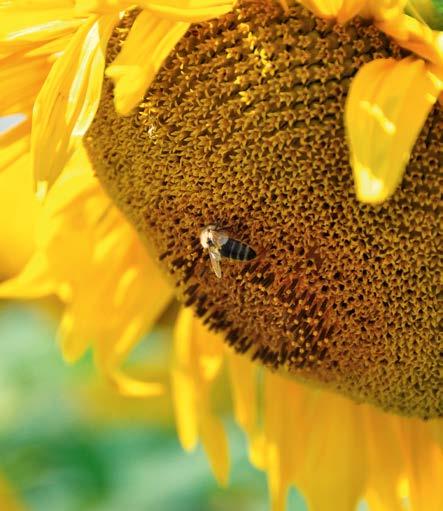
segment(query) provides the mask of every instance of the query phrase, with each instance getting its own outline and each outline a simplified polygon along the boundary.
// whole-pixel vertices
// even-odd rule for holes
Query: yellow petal
[[[264,375],[264,451],[263,455],[267,473],[272,511],[284,511],[286,503],[288,489],[293,479],[298,457],[303,454],[295,451],[296,445],[294,441],[299,429],[297,423],[297,410],[295,406],[298,394],[294,383],[278,374],[265,370]]]
[[[396,40],[399,45],[413,52],[419,56],[441,67],[443,66],[443,32],[433,30],[428,26],[411,17],[404,15],[400,15],[391,19],[379,21],[376,25],[383,31]]]
[[[38,205],[33,190],[33,182],[29,154],[25,153],[26,147],[29,143],[29,137],[26,136],[17,140],[7,148],[0,147],[0,169],[6,164],[6,168],[0,173],[0,278],[10,277],[17,274],[31,257],[34,247],[34,237],[35,221],[38,211]],[[24,122],[16,127],[22,130]],[[25,136],[28,130],[24,129]],[[5,141],[2,138],[0,144]]]
[[[44,181],[51,185],[60,173],[73,150],[75,143],[87,130],[95,114],[100,99],[105,59],[105,48],[111,32],[118,18],[117,16],[104,16],[98,19],[91,17],[77,32],[63,54],[53,66],[37,98],[34,106],[31,145],[36,182]]]
[[[278,374],[265,371],[264,388],[264,425],[262,434],[253,434],[252,461],[267,471],[273,511],[284,511],[288,486],[294,485],[303,492],[310,510],[319,511],[330,508],[330,503],[334,501],[334,508],[346,511],[353,511],[364,489],[366,454],[361,441],[361,436],[356,405],[346,399],[334,394],[325,393],[302,386]]]
[[[107,69],[106,74],[114,80],[115,86],[114,93],[116,110],[126,116],[143,98],[147,89],[161,66],[171,51],[188,29],[190,23],[167,20],[148,11],[143,11],[136,19],[120,53],[112,64]]]
[[[129,252],[119,265],[119,271],[110,272],[109,278],[114,280],[114,295],[110,305],[109,314],[120,314],[124,317],[131,318],[126,320],[118,338],[113,347],[113,351],[109,350],[109,344],[105,338],[104,355],[112,367],[120,367],[132,349],[144,333],[150,331],[173,298],[173,292],[152,259],[145,254],[145,249],[137,238],[137,234],[130,227],[132,236],[134,236],[133,247],[129,246]],[[104,258],[111,258],[116,246],[129,241],[127,231],[127,226],[121,236],[116,236],[108,248]],[[147,303],[145,307],[139,307],[146,295],[156,297]],[[95,257],[100,262],[96,252]]]
[[[193,322],[194,322],[192,310],[189,308],[182,308],[179,313],[175,324],[174,333],[174,354],[178,364],[181,366],[188,366],[192,364],[192,359],[193,355],[192,348],[192,336]]]
[[[118,370],[113,370],[110,374],[111,381],[115,386],[118,392],[123,396],[145,398],[158,396],[164,394],[165,388],[161,383],[151,382],[144,381],[130,377],[128,374]]]
[[[147,10],[157,14],[162,18],[177,21],[186,21],[191,23],[204,21],[221,16],[232,10],[237,0],[151,0],[143,0],[137,3]]]
[[[37,252],[26,265],[20,274],[16,277],[6,281],[0,284],[0,298],[14,298],[29,299],[42,297],[56,292],[57,286],[56,282],[51,278],[47,259],[42,254]]]
[[[42,44],[36,44],[26,50],[26,56],[30,58],[33,57],[38,57],[47,56],[48,62],[52,63],[56,61],[59,55],[61,55],[69,44],[72,38],[72,34],[68,32],[68,34],[49,41]]]
[[[65,313],[61,326],[60,337],[64,358],[71,362],[77,360],[83,353],[89,344],[93,345],[97,364],[104,374],[120,393],[134,397],[151,397],[163,392],[163,386],[157,383],[147,382],[130,376],[122,367],[129,353],[145,332],[149,331],[171,299],[171,291],[154,265],[147,256],[136,235],[128,224],[119,225],[114,222],[110,227],[110,231],[101,233],[99,225],[95,226],[94,235],[89,239],[85,237],[83,244],[92,248],[89,257],[91,262],[82,261],[81,250],[81,242],[77,244],[76,258],[80,256],[77,266],[83,267],[83,275],[78,279],[66,275],[72,290],[71,302]],[[99,273],[101,277],[92,290],[90,281]],[[67,274],[66,269],[60,268],[60,275]],[[89,255],[86,249],[83,257],[87,260]],[[105,237],[100,241],[100,234]],[[74,209],[73,213],[81,214]],[[107,215],[113,215],[110,210]],[[149,301],[151,296],[156,298]],[[99,223],[107,220],[103,218]]]
[[[197,22],[204,21],[220,16],[230,11],[234,6],[237,0],[141,0],[136,3],[141,8],[156,14],[162,18],[177,21]],[[135,4],[129,0],[76,0],[76,11],[80,14],[101,13],[99,14],[109,13],[119,9],[123,10]]]
[[[229,468],[229,460],[226,435],[221,421],[212,413],[210,395],[212,385],[219,372],[221,361],[217,361],[217,357],[222,359],[224,350],[222,341],[219,337],[208,331],[199,318],[195,318],[191,309],[181,309],[174,332],[174,362],[172,372],[172,392],[178,433],[182,446],[188,450],[194,448],[200,434],[205,449],[215,474],[221,484],[226,484]]]
[[[317,393],[311,390],[305,403],[299,398],[292,407],[292,414],[295,409],[299,418],[305,413],[300,433],[295,442],[293,456],[302,458],[304,463],[294,466],[294,482],[302,489],[311,510],[318,511],[329,508],[331,501],[337,509],[345,511],[354,511],[360,497],[363,493],[366,476],[366,453],[360,428],[359,416],[356,405],[348,399],[332,393]],[[314,424],[318,424],[319,429],[315,432]],[[296,421],[293,428],[297,428],[297,423],[302,421]]]
[[[47,76],[51,66],[47,59],[41,57],[31,58],[20,52],[0,60],[0,109],[1,115],[31,113],[35,99],[41,88]]]
[[[340,23],[344,23],[357,14],[364,5],[364,0],[300,0],[301,5],[302,4],[316,14],[317,16],[325,18],[337,18]]]
[[[63,173],[50,191],[39,212],[36,233],[37,252],[19,276],[2,284],[0,288],[0,297],[31,297],[57,293],[67,306],[59,331],[59,336],[65,360],[72,362],[78,359],[91,343],[94,348],[96,362],[105,375],[120,392],[141,397],[157,395],[164,390],[161,384],[142,381],[126,374],[122,366],[129,352],[144,333],[150,329],[171,299],[172,291],[164,282],[154,263],[150,260],[143,245],[132,227],[112,205],[90,169],[84,149],[77,151],[68,163]]]
[[[264,471],[266,470],[267,454],[267,440],[265,435],[263,432],[259,432],[252,435],[248,433],[249,449],[249,458],[252,464],[257,468]]]
[[[198,429],[197,390],[195,382],[196,373],[189,370],[189,366],[192,365],[192,330],[193,318],[191,309],[183,309],[179,314],[174,330],[174,349],[175,361],[171,375],[172,379],[172,392],[173,402],[176,418],[176,422],[179,439],[181,444],[185,450],[192,450],[196,445],[198,438]]]
[[[214,474],[219,484],[223,486],[227,486],[229,475],[229,467],[230,463],[229,458],[229,452],[227,436],[224,428],[220,420],[210,415],[204,415],[201,420],[201,424],[200,428],[201,432],[202,442],[209,459]]]
[[[181,444],[185,450],[190,451],[195,448],[198,438],[198,424],[196,398],[196,391],[194,381],[190,375],[183,371],[177,369],[172,371],[171,377],[173,402],[176,420],[177,433]]]
[[[0,17],[2,21],[0,28],[0,51],[25,51],[31,48],[35,48],[38,44],[53,40],[71,34],[82,24],[83,20],[77,17],[71,0],[63,0],[51,2],[43,1],[14,0],[13,2],[5,1],[0,3]]]
[[[443,81],[437,78],[432,67],[421,60],[409,57],[399,61],[388,59],[380,59],[367,64],[359,70],[351,85],[346,104],[345,122],[350,146],[351,158],[357,194],[360,201],[374,204],[382,202],[392,195],[401,180],[413,146],[429,112],[443,87]]]
[[[208,330],[207,326],[200,320],[193,316],[192,332],[194,348],[196,368],[200,379],[205,383],[209,385],[217,378],[221,370],[225,354],[225,346],[220,334]]]
[[[368,468],[368,473],[366,498],[372,510],[400,511],[404,509],[402,501],[397,491],[397,487],[404,475],[402,444],[398,429],[398,418],[380,411],[370,406],[362,405],[360,409],[363,428],[361,433],[366,445]],[[378,469],[383,465],[383,471]]]
[[[364,4],[360,13],[364,16],[368,16],[377,20],[388,20],[396,18],[403,13],[404,8],[408,0],[365,0]]]
[[[91,340],[88,336],[79,334],[81,329],[75,323],[81,319],[76,314],[77,311],[73,310],[73,307],[68,307],[63,314],[58,330],[57,336],[61,345],[62,352],[64,360],[69,363],[74,363],[82,357],[89,345]]]
[[[417,19],[435,29],[443,29],[443,11],[441,1],[437,0],[409,0],[407,3],[406,12],[409,13]]]
[[[367,17],[374,18],[377,20],[383,20],[392,19],[398,16],[402,13],[407,0],[299,0],[303,5],[320,17],[337,19],[339,23],[344,23],[358,14]]]
[[[441,448],[429,433],[428,425],[421,420],[411,420],[403,423],[403,439],[405,448],[406,462],[406,472],[410,494],[411,509],[431,511],[440,511],[443,507],[443,453]]]
[[[139,6],[142,5],[138,2],[134,2],[130,0],[75,0],[75,9],[78,15],[87,15],[92,13],[99,14],[107,14],[115,12],[119,10],[123,11],[124,10],[136,4]]]
[[[257,368],[255,364],[243,356],[232,353],[228,356],[230,375],[231,389],[234,408],[234,414],[237,421],[242,428],[250,434],[254,431],[256,425],[257,415]]]
[[[60,216],[65,213],[69,216],[73,216],[72,210],[76,208],[80,210],[87,207],[87,200],[97,195],[94,205],[97,208],[93,217],[89,219],[91,223],[99,217],[102,212],[99,207],[108,208],[111,202],[98,192],[100,188],[98,181],[91,171],[90,163],[86,152],[81,145],[66,165],[64,171],[46,197],[43,213],[46,216],[44,222],[51,222],[55,217]],[[43,233],[47,229],[47,225],[42,228],[42,237],[40,244],[50,243],[48,241],[43,241],[44,236]],[[65,219],[67,222],[67,226],[71,226],[69,220]]]
[[[99,206],[95,222],[91,213],[87,213],[89,206],[94,207],[108,200],[99,187],[95,196],[83,196],[84,203],[65,212],[64,230],[70,225],[66,220],[67,214],[72,214],[72,231],[77,230],[81,207],[85,208],[87,217],[92,223],[92,229],[89,236],[80,230],[81,240],[77,238],[76,261],[70,264],[64,256],[60,270],[60,278],[68,281],[72,288],[71,303],[67,311],[72,318],[61,333],[62,350],[66,359],[73,360],[80,356],[89,342],[93,345],[98,365],[114,386],[122,393],[140,397],[157,395],[164,389],[161,385],[136,379],[128,374],[122,367],[129,353],[145,332],[150,330],[172,298],[172,291],[149,257],[133,229],[113,207],[109,206],[104,210]],[[83,272],[79,279],[69,275],[69,267],[83,267]],[[66,248],[71,240],[58,240],[54,237],[51,243],[61,242]],[[91,282],[98,273],[101,279],[91,289]],[[59,263],[60,255],[54,250],[54,267]],[[67,232],[68,238],[76,238],[75,232]]]
[[[26,120],[22,122],[4,132],[0,133],[0,172],[8,168],[16,162],[19,158],[23,156],[28,152],[30,144],[30,136],[31,124],[29,120]],[[27,164],[30,165],[29,159],[27,159]]]
[[[440,445],[441,449],[443,449],[443,419],[434,419],[429,421],[428,421],[427,425],[432,437],[438,445]]]

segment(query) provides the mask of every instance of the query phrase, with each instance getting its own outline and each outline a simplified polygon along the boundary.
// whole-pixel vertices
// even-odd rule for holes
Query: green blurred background
[[[27,306],[5,303],[0,307],[0,470],[27,509],[38,511],[145,511],[149,510],[172,511],[222,511],[226,510],[263,511],[269,509],[265,476],[251,467],[247,459],[245,439],[230,417],[226,417],[231,451],[231,481],[228,489],[218,487],[210,471],[208,463],[201,448],[190,454],[184,452],[178,443],[170,403],[164,397],[151,400],[125,399],[113,394],[97,376],[91,357],[86,357],[78,364],[70,367],[63,362],[56,341],[56,320],[51,308],[33,304]],[[152,332],[141,350],[150,350],[150,359],[160,361],[163,357],[165,333],[159,330]],[[290,494],[288,511],[301,511],[305,509],[302,498],[294,491]]]

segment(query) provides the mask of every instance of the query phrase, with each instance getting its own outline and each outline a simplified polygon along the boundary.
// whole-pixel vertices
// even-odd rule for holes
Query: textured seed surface
[[[401,58],[401,51],[371,24],[357,19],[343,27],[314,17],[298,5],[285,15],[276,3],[246,2],[234,12],[218,20],[193,26],[165,63],[141,106],[129,118],[115,115],[110,81],[105,82],[101,105],[87,138],[87,146],[97,173],[110,195],[133,223],[174,282],[182,299],[213,328],[224,332],[227,342],[247,356],[352,397],[399,413],[424,417],[442,416],[443,411],[438,298],[441,264],[438,248],[438,221],[442,184],[443,115],[438,106],[433,110],[418,140],[401,187],[382,207],[360,205],[355,197],[343,123],[344,103],[351,78],[364,63],[380,57]],[[257,252],[257,258],[249,262],[222,260],[223,279],[217,280],[199,244],[199,230],[216,222]],[[133,20],[126,17],[110,41],[108,59],[114,58]]]

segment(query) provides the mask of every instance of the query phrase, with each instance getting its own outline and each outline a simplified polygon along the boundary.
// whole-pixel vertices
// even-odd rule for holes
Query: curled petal
[[[105,73],[114,80],[115,86],[114,93],[116,110],[123,115],[129,114],[136,105],[142,100],[147,89],[161,66],[171,51],[188,29],[190,23],[167,20],[148,11],[143,11],[136,19],[119,55]]]
[[[403,13],[407,0],[366,0],[363,4],[360,14],[364,16],[370,17],[376,20],[386,20],[395,19]]]
[[[443,30],[443,5],[441,0],[409,0],[407,3],[406,12],[410,14],[423,23],[426,24],[435,29]]]
[[[409,57],[399,61],[388,59],[380,59],[367,64],[358,72],[351,85],[346,105],[345,119],[350,148],[352,165],[358,198],[363,202],[376,204],[382,202],[392,195],[401,180],[413,146],[429,112],[443,87],[443,81],[434,74],[435,69],[421,60]]]
[[[60,173],[73,150],[76,140],[86,132],[96,112],[100,98],[105,60],[105,48],[110,34],[119,16],[104,16],[99,18],[92,17],[79,29],[62,55],[53,66],[35,102],[33,114],[33,127],[31,141],[31,146],[36,182],[44,181],[51,185]]]
[[[313,12],[319,17],[336,19],[340,23],[345,23],[355,16],[360,15],[378,20],[387,20],[397,18],[403,11],[406,0],[310,0],[299,0],[302,4]]]
[[[406,15],[401,15],[394,18],[378,22],[377,25],[383,31],[396,40],[399,45],[413,52],[419,56],[439,66],[443,66],[443,33],[435,30],[413,18]]]
[[[360,0],[301,0],[300,3],[320,17],[327,18],[336,18],[340,23],[344,23],[360,12],[364,3]]]

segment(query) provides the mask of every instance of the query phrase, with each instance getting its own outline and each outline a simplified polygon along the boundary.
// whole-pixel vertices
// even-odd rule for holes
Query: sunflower
[[[0,38],[2,62],[2,115],[24,114],[25,120],[1,136],[2,167],[33,171],[39,198],[34,253],[20,274],[1,285],[1,296],[27,298],[56,294],[66,305],[58,335],[65,360],[74,362],[92,345],[98,367],[122,393],[141,396],[157,395],[165,389],[159,383],[142,381],[124,367],[125,359],[144,331],[149,330],[176,295],[183,305],[176,319],[171,367],[171,385],[179,438],[185,449],[192,449],[200,438],[220,484],[228,480],[229,452],[223,424],[212,405],[212,390],[227,366],[235,417],[249,438],[251,463],[267,472],[273,510],[284,509],[288,488],[293,484],[303,492],[311,509],[351,510],[364,498],[372,509],[442,509],[442,412],[438,298],[440,259],[437,242],[443,117],[437,100],[443,88],[443,34],[404,13],[405,1],[307,1],[294,3],[251,0],[237,3],[210,0],[146,2],[67,1],[4,2]],[[212,223],[225,225],[233,235],[255,249],[259,257],[243,265],[223,260],[223,279],[213,276],[198,241],[199,229]]]

